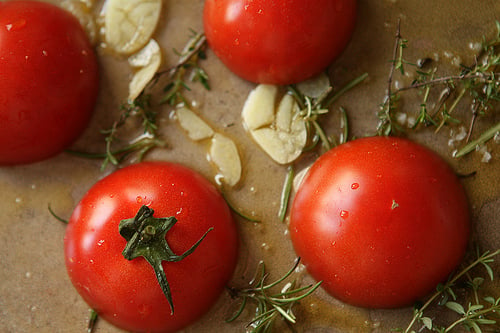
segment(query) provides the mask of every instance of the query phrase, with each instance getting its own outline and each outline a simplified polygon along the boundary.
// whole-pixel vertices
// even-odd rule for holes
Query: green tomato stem
[[[152,267],[162,291],[169,303],[172,316],[174,312],[174,307],[170,287],[163,268],[162,261],[178,262],[192,253],[206,236],[214,228],[209,228],[201,238],[189,249],[180,255],[175,254],[171,249],[166,239],[166,234],[178,220],[174,217],[160,218],[153,217],[154,210],[144,205],[139,210],[134,218],[122,220],[119,225],[119,229],[120,235],[126,239],[127,243],[122,253],[127,260],[132,260],[138,257],[143,257]]]

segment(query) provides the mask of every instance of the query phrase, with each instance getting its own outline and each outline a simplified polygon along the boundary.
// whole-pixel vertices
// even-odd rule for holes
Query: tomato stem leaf
[[[175,254],[171,249],[165,237],[167,232],[174,226],[177,221],[176,217],[157,218],[153,217],[154,210],[144,205],[139,210],[134,218],[122,220],[119,225],[119,234],[127,240],[127,244],[122,253],[127,260],[132,260],[138,257],[143,257],[153,268],[160,286],[170,305],[172,316],[174,312],[174,307],[170,289],[162,263],[164,261],[175,262],[180,261],[192,253],[213,228],[209,228],[201,238],[189,249],[180,255]]]

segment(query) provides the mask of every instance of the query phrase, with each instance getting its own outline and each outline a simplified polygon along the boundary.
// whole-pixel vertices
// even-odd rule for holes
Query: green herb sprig
[[[336,101],[347,92],[354,88],[367,79],[368,73],[364,73],[349,82],[338,90],[334,90],[331,86],[327,89],[319,96],[315,98],[305,95],[294,85],[287,86],[288,93],[290,93],[295,99],[301,110],[301,115],[306,121],[308,133],[311,138],[312,145],[306,148],[305,150],[310,150],[320,141],[325,150],[329,150],[334,146],[338,144],[333,137],[328,137],[318,121],[320,116],[329,113],[329,109],[333,104]],[[341,136],[340,143],[347,139],[347,116],[344,108],[340,108],[344,124],[344,130]]]
[[[280,292],[272,292],[276,287],[287,280],[295,270],[299,264],[301,258],[298,258],[292,268],[282,277],[271,283],[266,283],[268,275],[263,262],[260,263],[255,276],[249,284],[248,288],[241,289],[233,288],[228,288],[229,293],[233,299],[241,299],[241,304],[238,310],[227,322],[232,322],[240,317],[247,305],[252,302],[256,305],[255,316],[247,326],[247,332],[252,333],[259,333],[272,332],[273,324],[277,318],[282,318],[288,325],[292,325],[296,323],[296,317],[293,311],[293,306],[306,297],[312,294],[321,284],[321,282],[311,285],[299,287],[296,279],[286,283]]]
[[[158,110],[161,105],[166,104],[173,106],[183,103],[190,104],[184,94],[191,89],[186,82],[200,82],[205,89],[210,90],[208,74],[200,67],[199,62],[205,58],[206,39],[204,34],[191,31],[190,38],[181,52],[177,52],[179,58],[176,64],[170,68],[156,73],[136,99],[127,101],[122,104],[120,117],[115,121],[109,129],[101,131],[105,136],[106,148],[104,153],[93,154],[84,152],[67,151],[72,154],[88,158],[104,159],[102,166],[103,170],[108,164],[119,165],[132,154],[136,154],[139,161],[152,149],[156,147],[164,147],[168,144],[159,137],[157,120]],[[115,147],[120,139],[120,130],[131,118],[137,118],[141,120],[142,134],[120,148]],[[156,101],[156,97],[152,92],[152,88],[158,84],[163,77],[167,77],[162,92],[163,96]]]
[[[437,68],[435,67],[425,70],[431,60],[427,59],[413,63],[404,59],[404,51],[408,46],[408,41],[402,37],[400,23],[398,20],[390,72],[387,80],[388,86],[386,95],[378,113],[379,121],[377,131],[379,135],[396,135],[405,131],[398,123],[396,115],[399,110],[399,102],[404,92],[411,90],[420,90],[422,97],[420,108],[413,129],[422,126],[434,126],[437,132],[446,125],[461,122],[452,116],[459,104],[463,104],[469,101],[471,113],[466,140],[467,144],[473,136],[474,126],[478,118],[492,112],[497,112],[500,99],[500,23],[496,22],[497,33],[491,40],[487,41],[483,38],[481,52],[475,56],[475,62],[469,66],[463,66],[459,73],[451,75],[436,76]],[[468,144],[455,153],[456,158],[462,156],[472,151],[477,146],[485,143],[497,134],[500,123],[498,123],[489,130],[479,135],[472,146]],[[396,89],[393,86],[394,77],[398,72],[403,76],[408,66],[416,69],[416,79],[408,86]],[[430,93],[436,89],[442,89],[437,101],[430,101]],[[437,105],[431,111],[429,106],[433,104]]]
[[[415,308],[412,319],[405,329],[395,329],[396,332],[412,333],[419,332],[426,330],[444,333],[445,332],[451,332],[459,326],[463,326],[467,329],[477,333],[481,333],[484,327],[495,325],[500,323],[500,296],[486,296],[481,301],[478,292],[485,279],[481,277],[471,277],[472,271],[480,265],[485,269],[490,280],[494,280],[494,275],[493,270],[490,264],[494,261],[494,258],[500,254],[500,249],[493,252],[488,251],[478,255],[476,260],[471,263],[462,270],[451,277],[446,283],[438,285],[434,294],[422,305]],[[444,307],[456,313],[460,317],[446,326],[440,326],[436,324],[432,318],[425,315],[428,308],[434,304]],[[456,289],[459,281],[464,278],[467,279],[467,286],[472,289],[474,294],[473,301],[466,302],[465,306],[459,303]],[[422,324],[421,329],[415,331],[414,327],[418,324]]]

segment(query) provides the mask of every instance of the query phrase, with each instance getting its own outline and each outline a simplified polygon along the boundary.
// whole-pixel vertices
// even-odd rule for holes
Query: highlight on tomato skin
[[[350,40],[356,22],[357,0],[206,0],[204,6],[203,20],[205,34],[210,47],[225,65],[233,72],[244,79],[252,82],[283,85],[301,82],[322,72],[340,55]]]
[[[386,137],[371,137],[352,141],[334,148],[321,156],[309,170],[297,192],[292,205],[289,230],[295,251],[315,279],[323,281],[322,286],[330,295],[349,304],[371,308],[392,308],[410,305],[430,293],[440,282],[444,282],[462,260],[468,243],[470,230],[470,213],[466,194],[456,175],[443,159],[429,149],[405,139]]]
[[[84,195],[71,216],[64,239],[66,267],[71,281],[78,292],[91,308],[95,309],[101,318],[124,330],[135,332],[175,332],[195,322],[209,310],[219,298],[235,269],[238,253],[238,234],[231,212],[222,196],[210,182],[194,171],[178,164],[167,162],[141,162],[118,170],[99,181]],[[142,256],[128,261],[123,253],[128,241],[120,234],[119,227],[124,220],[133,219],[144,206],[154,210],[154,218],[174,218],[178,221],[166,232],[165,239],[174,254],[181,255],[200,241],[195,250],[180,261],[165,261],[161,263],[170,288],[173,308],[160,287],[152,267]]]
[[[55,5],[44,2],[24,1],[0,1],[0,110],[0,165],[11,165],[37,162],[58,154],[74,142],[85,130],[93,113],[98,95],[99,77],[99,68],[95,52],[84,30],[77,19],[70,13]]]

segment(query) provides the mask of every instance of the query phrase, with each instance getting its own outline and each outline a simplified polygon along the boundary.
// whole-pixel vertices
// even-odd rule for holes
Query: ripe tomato
[[[356,0],[219,0],[206,0],[204,10],[204,28],[209,46],[228,68],[241,77],[252,82],[275,84],[288,84],[300,82],[317,74],[326,69],[343,50],[350,39],[355,24],[356,8]]]
[[[204,314],[219,297],[234,270],[237,258],[237,231],[227,204],[212,184],[193,171],[177,164],[162,162],[143,162],[119,170],[97,182],[82,199],[71,216],[65,237],[65,253],[67,270],[72,282],[84,300],[106,320],[123,329],[136,332],[174,332],[190,324]],[[119,233],[120,221],[134,217],[143,204],[153,209],[155,217],[175,217],[178,221],[166,234],[166,240],[173,252],[180,255],[193,246],[208,231],[206,236],[189,256],[178,262],[163,261],[162,265],[171,290],[174,313],[160,287],[153,269],[143,257],[127,260],[122,254],[127,242]]]
[[[469,232],[469,208],[464,190],[450,167],[435,153],[419,145],[403,139],[383,137],[372,137],[355,140],[332,149],[317,160],[308,172],[295,197],[291,211],[290,235],[295,249],[310,273],[316,280],[323,280],[322,286],[333,296],[345,302],[364,307],[388,308],[408,305],[424,296],[446,278],[462,259],[467,245]]]
[[[69,146],[83,131],[88,123],[95,105],[98,88],[98,65],[94,51],[83,29],[76,18],[69,13],[51,4],[32,1],[5,1],[0,4],[0,165],[5,165],[34,162],[53,156]]]

